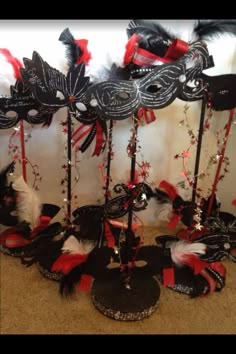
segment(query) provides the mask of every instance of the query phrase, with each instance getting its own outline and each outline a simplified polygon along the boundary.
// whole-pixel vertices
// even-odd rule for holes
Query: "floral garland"
[[[189,123],[187,112],[190,107],[186,104],[184,107],[184,119],[179,122],[179,126],[186,126],[188,134],[190,138],[190,143],[187,149],[186,149],[181,153],[176,154],[173,158],[177,160],[182,157],[182,169],[181,174],[185,179],[177,183],[177,186],[185,190],[189,190],[193,186],[195,178],[198,177],[199,180],[203,180],[206,176],[210,177],[210,171],[213,165],[216,165],[220,156],[221,148],[225,141],[225,138],[220,137],[225,128],[217,130],[216,134],[217,148],[217,152],[211,155],[208,160],[206,168],[199,173],[198,176],[193,176],[191,171],[187,167],[187,163],[186,159],[191,157],[190,151],[192,146],[196,145],[198,141],[198,137],[193,131]],[[230,163],[229,158],[230,157],[224,156],[223,162],[224,164],[223,171],[219,178],[219,181],[223,181],[226,175],[229,171],[229,167]],[[203,132],[207,132],[211,127],[211,120],[213,115],[210,107],[208,107],[208,112],[207,117],[204,123],[204,127]],[[198,187],[196,193],[197,198],[201,198],[201,188]],[[208,188],[208,192],[211,193],[211,188]]]
[[[78,160],[77,155],[78,152],[75,148],[74,152],[74,156],[73,161],[67,161],[67,144],[65,144],[64,151],[64,155],[63,157],[65,161],[65,163],[63,163],[61,167],[64,172],[64,177],[61,179],[60,184],[61,188],[61,193],[63,196],[63,204],[61,207],[61,209],[64,215],[63,221],[66,222],[68,221],[67,208],[67,207],[69,203],[74,206],[73,207],[74,209],[78,208],[78,194],[77,194],[73,192],[80,178],[79,166],[78,165],[80,161]],[[65,195],[67,191],[68,181],[68,164],[70,164],[72,168],[76,171],[76,175],[74,178],[74,183],[71,189],[72,193],[71,198],[70,202]],[[62,127],[62,132],[67,139],[68,130],[67,127],[67,120],[63,121],[61,121],[60,124]],[[71,121],[72,129],[74,128],[74,123],[75,122]]]
[[[8,154],[11,155],[11,159],[17,162],[22,165],[22,148],[20,144],[21,139],[21,135],[20,126],[17,126],[13,128],[13,132],[10,134],[8,146]],[[39,167],[37,164],[33,164],[26,156],[25,158],[25,163],[29,165],[30,165],[32,173],[34,177],[32,187],[33,188],[37,191],[39,191],[39,184],[42,180],[42,176],[39,172]],[[29,141],[31,139],[32,135],[32,127],[31,125],[28,131],[24,133],[25,138],[24,141],[25,143]]]

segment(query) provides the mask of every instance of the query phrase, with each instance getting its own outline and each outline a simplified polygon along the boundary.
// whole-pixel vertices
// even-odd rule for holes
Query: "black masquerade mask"
[[[6,129],[10,128],[14,126],[22,119],[26,121],[31,124],[39,124],[43,123],[48,126],[50,125],[53,115],[57,109],[47,108],[35,100],[27,84],[22,81],[20,70],[22,66],[21,62],[11,54],[9,50],[5,48],[0,49],[0,53],[4,56],[7,62],[11,65],[13,70],[13,74],[16,79],[15,85],[10,85],[10,92],[11,96],[0,97],[0,129]]]
[[[97,113],[105,119],[114,119],[121,120],[129,117],[141,107],[156,109],[162,108],[172,103],[176,97],[180,95],[184,88],[186,82],[193,79],[197,76],[205,69],[209,67],[209,55],[206,47],[201,41],[191,44],[186,54],[177,61],[172,63],[168,63],[155,67],[152,72],[146,74],[143,78],[131,81],[119,80],[111,80],[96,84],[90,87],[86,92],[86,101],[96,109]]]
[[[0,129],[6,129],[10,128],[14,126],[22,119],[26,121],[31,124],[39,124],[50,125],[53,115],[57,109],[43,106],[33,98],[29,87],[26,87],[22,81],[17,80],[14,86],[10,86],[10,90],[11,96],[0,97]]]
[[[37,52],[33,52],[33,56],[32,60],[25,58],[23,60],[25,65],[25,69],[21,69],[21,73],[23,78],[30,87],[37,101],[46,106],[58,108],[68,106],[71,111],[76,112],[76,103],[79,109],[84,110],[86,108],[82,102],[82,98],[89,84],[89,77],[85,77],[85,64],[82,63],[75,67],[70,68],[66,76],[57,70],[51,67],[48,63],[43,60]],[[63,99],[57,96],[58,90],[63,95]]]
[[[211,77],[204,74],[201,74],[199,78],[199,83],[201,83],[201,86],[206,88],[208,99],[209,104],[211,108],[217,111],[229,110],[236,107],[236,74],[228,74],[216,76]]]
[[[130,71],[132,78],[139,78],[144,76],[147,72],[151,72],[156,66],[168,62],[173,62],[182,56],[187,52],[189,44],[183,41],[166,29],[160,24],[154,21],[138,20],[131,20],[127,28],[128,42],[126,46],[126,52],[124,58],[124,63]],[[206,91],[208,98],[208,105],[213,109],[218,111],[227,110],[234,108],[236,104],[235,95],[236,75],[230,74],[210,77],[201,73],[199,76],[194,75],[194,80],[189,79],[184,86],[182,91],[178,97],[179,98],[186,101],[192,101],[201,100]],[[215,39],[222,35],[227,34],[236,37],[236,20],[198,20],[194,25],[192,31],[192,37],[199,41],[202,40],[206,41]],[[208,69],[214,65],[212,57],[209,57]]]

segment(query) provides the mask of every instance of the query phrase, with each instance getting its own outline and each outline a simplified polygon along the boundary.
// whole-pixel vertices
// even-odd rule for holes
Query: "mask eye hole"
[[[16,118],[17,117],[17,113],[14,111],[10,111],[6,112],[6,117],[9,118]]]
[[[65,98],[65,97],[61,91],[57,91],[56,93],[56,97],[60,99],[60,100],[64,100]]]
[[[38,113],[38,111],[34,109],[32,109],[28,112],[28,116],[30,117],[33,117],[37,115]]]
[[[117,98],[115,99],[122,101],[126,101],[130,98],[130,94],[124,91],[120,91],[122,92],[117,93],[115,97]]]
[[[159,92],[162,88],[162,87],[159,82],[155,81],[151,83],[152,84],[147,85],[146,90],[147,91],[150,93],[155,93]]]

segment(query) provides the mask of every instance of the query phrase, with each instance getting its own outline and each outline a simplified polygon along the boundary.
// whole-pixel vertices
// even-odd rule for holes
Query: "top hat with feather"
[[[0,240],[1,250],[5,253],[15,256],[21,256],[24,252],[24,247],[32,242],[32,241],[43,229],[47,227],[53,217],[59,212],[60,208],[56,205],[47,203],[43,204],[40,201],[36,192],[24,182],[22,175],[12,183],[12,187],[16,196],[15,221],[14,226],[6,229],[0,235]]]

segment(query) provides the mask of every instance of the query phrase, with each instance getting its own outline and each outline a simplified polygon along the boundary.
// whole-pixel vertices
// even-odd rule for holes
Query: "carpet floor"
[[[160,285],[161,291],[159,307],[151,316],[139,321],[117,321],[105,316],[95,308],[89,293],[79,292],[71,299],[63,299],[59,296],[58,283],[43,277],[35,265],[28,268],[22,266],[19,259],[1,253],[1,274],[0,283],[1,287],[0,318],[0,334],[7,334],[127,334],[236,334],[236,282],[235,278],[236,264],[227,260],[223,262],[227,269],[226,287],[220,292],[215,292],[206,297],[190,299],[187,295],[178,293]],[[161,230],[154,227],[146,227],[144,235],[147,244],[155,244],[154,238],[158,235],[166,234],[166,230]]]

